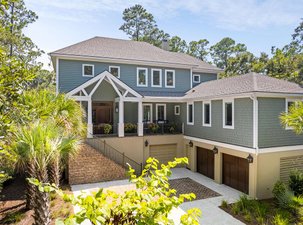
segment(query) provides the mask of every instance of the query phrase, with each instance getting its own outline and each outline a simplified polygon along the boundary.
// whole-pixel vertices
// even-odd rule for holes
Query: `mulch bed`
[[[183,194],[193,193],[196,195],[196,199],[195,200],[205,199],[215,197],[221,196],[220,194],[191,179],[187,177],[188,178],[182,178],[169,180],[170,186],[172,188],[176,190],[178,195]]]
[[[33,214],[33,210],[26,210],[25,208],[26,204],[25,199],[26,181],[23,176],[18,176],[7,183],[0,194],[0,224],[8,224],[27,225],[31,225],[34,223]],[[51,199],[51,214],[52,220],[51,225],[55,225],[55,219],[59,217],[68,217],[73,211],[73,206],[69,203],[65,203],[62,199],[57,196],[52,194]],[[61,188],[67,193],[71,193],[69,185],[63,185]]]

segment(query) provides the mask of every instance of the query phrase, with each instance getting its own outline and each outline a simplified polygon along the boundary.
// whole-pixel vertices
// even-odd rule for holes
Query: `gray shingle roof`
[[[254,73],[249,73],[247,74],[218,80],[210,81],[206,82],[199,85],[188,91],[185,96],[186,99],[203,98],[228,95],[248,93],[255,92],[274,93],[293,94],[303,94],[303,89],[297,84],[283,80],[270,77],[265,75]]]
[[[145,62],[164,63],[178,64],[186,66],[196,67],[198,71],[199,70],[205,71],[216,72],[221,71],[217,67],[182,53],[169,52],[145,42],[141,42],[129,40],[116,39],[112,38],[102,37],[96,37],[89,39],[64,48],[55,51],[50,53],[51,56],[57,55],[74,56],[91,57],[126,60],[133,60]]]

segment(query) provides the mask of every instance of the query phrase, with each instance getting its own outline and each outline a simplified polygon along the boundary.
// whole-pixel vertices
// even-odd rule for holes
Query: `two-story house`
[[[209,178],[237,189],[254,197],[263,198],[270,197],[273,184],[280,179],[285,180],[291,168],[303,168],[303,138],[294,134],[291,128],[282,128],[278,117],[295,101],[303,98],[303,89],[296,84],[253,73],[231,78],[217,80],[220,70],[214,66],[185,54],[167,51],[165,42],[162,49],[143,42],[96,37],[50,53],[57,76],[57,93],[64,93],[80,102],[87,115],[88,138],[97,137],[104,139],[112,146],[138,162],[143,162],[149,157],[156,157],[162,162],[170,161],[175,157],[187,156],[189,160],[189,169],[201,173]]]

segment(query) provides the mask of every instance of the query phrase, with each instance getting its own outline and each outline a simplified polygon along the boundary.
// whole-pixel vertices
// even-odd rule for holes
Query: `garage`
[[[199,147],[197,147],[197,172],[198,172],[212,179],[214,179],[214,155],[213,151]]]
[[[223,183],[227,185],[244,193],[248,194],[249,186],[249,164],[247,160],[247,159],[234,156],[226,154],[223,154]]]
[[[161,164],[167,164],[167,162],[172,161],[174,161],[174,158],[176,158],[177,146],[176,144],[167,144],[163,145],[151,145],[150,148],[150,157],[154,157],[154,158],[158,159]]]

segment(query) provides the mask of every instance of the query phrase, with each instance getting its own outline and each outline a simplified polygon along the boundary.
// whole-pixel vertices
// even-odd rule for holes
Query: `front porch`
[[[148,102],[148,100],[122,82],[117,78],[105,70],[104,72],[86,82],[68,93],[69,96],[80,102],[81,105],[86,112],[87,128],[87,137],[100,136],[116,136],[120,137],[129,136],[138,136],[158,134],[178,134],[183,132],[183,126],[180,117],[180,103],[173,102],[161,103]]]

